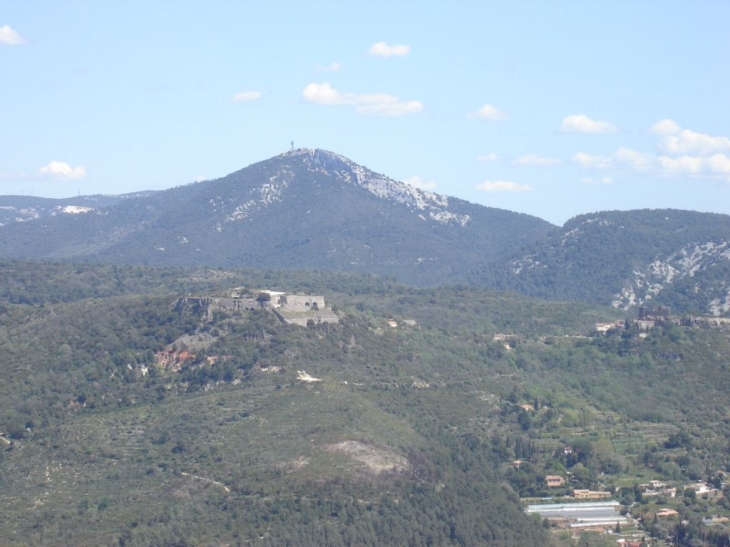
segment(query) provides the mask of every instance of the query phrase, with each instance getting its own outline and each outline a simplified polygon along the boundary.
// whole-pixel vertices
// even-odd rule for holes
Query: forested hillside
[[[555,230],[546,238],[519,250],[502,266],[500,273],[473,271],[472,281],[494,287],[515,290],[521,293],[545,298],[579,300],[625,309],[641,305],[668,305],[679,313],[722,314],[730,312],[730,286],[727,281],[730,270],[730,216],[674,210],[606,211],[582,215],[567,222],[561,229]]]
[[[573,487],[621,489],[653,477],[677,482],[711,478],[728,469],[730,418],[727,410],[729,335],[723,328],[659,326],[643,339],[637,331],[620,329],[608,336],[593,336],[595,322],[621,320],[622,312],[460,288],[418,290],[378,278],[349,275],[15,263],[3,263],[0,281],[0,443],[0,534],[9,545],[476,545],[564,544],[562,539],[522,512],[517,496],[546,495],[545,474],[571,472]],[[283,324],[265,310],[205,317],[175,311],[174,302],[181,295],[223,295],[240,286],[325,295],[341,323],[304,327]],[[688,515],[691,539],[703,536],[701,519],[709,510],[724,512],[722,500]],[[576,458],[567,461],[560,450],[565,445],[576,447]]]
[[[548,222],[528,215],[483,206],[417,189],[379,174],[326,150],[296,149],[249,166],[224,177],[91,206],[77,214],[42,215],[36,220],[0,225],[0,256],[7,258],[92,261],[101,263],[173,266],[242,267],[268,269],[347,271],[391,276],[415,285],[435,285],[465,281],[466,266],[482,267],[522,244],[541,238],[552,227]]]
[[[85,196],[60,200],[15,196],[0,197],[0,258],[77,261],[119,265],[152,265],[160,267],[201,267],[350,272],[386,276],[413,286],[440,286],[458,284],[519,293],[542,298],[588,302],[626,310],[643,305],[669,305],[678,314],[723,315],[730,313],[730,216],[679,210],[608,211],[579,215],[560,228],[533,216],[483,206],[419,189],[374,172],[336,153],[319,149],[294,149],[219,178],[160,191],[120,196]]]

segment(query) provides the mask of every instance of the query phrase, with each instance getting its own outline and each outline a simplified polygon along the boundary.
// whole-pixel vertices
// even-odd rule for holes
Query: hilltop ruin
[[[229,296],[191,296],[179,298],[175,304],[175,309],[182,313],[191,313],[200,315],[207,320],[212,320],[217,312],[222,312],[227,314],[242,313],[249,313],[255,311],[266,311],[275,314],[278,319],[284,323],[307,326],[311,320],[315,324],[325,323],[334,324],[339,322],[337,315],[327,307],[324,297],[319,295],[302,295],[266,290],[254,291],[238,288],[232,290]]]

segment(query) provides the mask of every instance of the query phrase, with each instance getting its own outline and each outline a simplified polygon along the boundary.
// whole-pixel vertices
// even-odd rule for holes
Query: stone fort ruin
[[[202,316],[207,320],[211,320],[218,311],[229,314],[252,312],[258,310],[268,311],[275,314],[282,322],[305,326],[311,321],[315,323],[327,323],[334,324],[339,322],[337,315],[326,307],[325,297],[318,295],[301,295],[265,290],[254,292],[242,288],[238,288],[231,291],[230,296],[224,297],[213,296],[187,297],[180,297],[175,304],[175,310],[182,313],[190,313]]]

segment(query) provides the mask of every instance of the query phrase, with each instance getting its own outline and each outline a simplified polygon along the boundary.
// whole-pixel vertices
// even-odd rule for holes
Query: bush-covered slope
[[[466,267],[481,267],[502,256],[507,250],[542,237],[552,225],[535,217],[481,206],[419,190],[375,173],[336,154],[321,150],[296,150],[252,165],[225,177],[124,200],[116,204],[82,214],[54,216],[0,227],[0,256],[40,259],[84,259],[119,264],[238,267],[366,272],[392,276],[415,285],[433,285],[465,280]]]
[[[0,533],[9,545],[286,545],[527,545],[559,541],[522,513],[516,495],[545,495],[544,474],[571,470],[579,488],[618,488],[647,477],[680,481],[707,477],[727,468],[729,336],[722,328],[658,326],[645,339],[629,328],[601,338],[589,336],[596,321],[620,319],[620,312],[461,288],[418,290],[370,277],[310,274],[37,264],[4,264],[0,313],[0,470]],[[281,324],[268,312],[217,313],[211,318],[173,311],[177,295],[211,293],[241,286],[323,293],[340,315],[341,323],[308,328]],[[581,450],[572,461],[561,456],[564,443]],[[37,299],[19,298],[27,282]],[[516,471],[512,464],[517,457],[526,463]],[[91,295],[77,289],[89,281]]]
[[[730,266],[730,216],[674,210],[641,210],[623,212],[615,211],[582,215],[571,220],[544,240],[521,250],[503,266],[501,275],[475,273],[472,279],[491,286],[507,288],[538,297],[589,301],[626,309],[631,306],[663,304],[671,306],[679,312],[724,313],[730,310],[730,288],[726,275]]]

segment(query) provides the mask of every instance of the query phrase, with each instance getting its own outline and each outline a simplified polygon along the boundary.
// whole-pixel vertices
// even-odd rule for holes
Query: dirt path
[[[184,472],[181,472],[181,475],[197,479],[206,482],[214,484],[219,486],[223,488],[226,492],[230,493],[230,489],[223,484],[217,481],[210,479],[209,479],[192,474]]]

